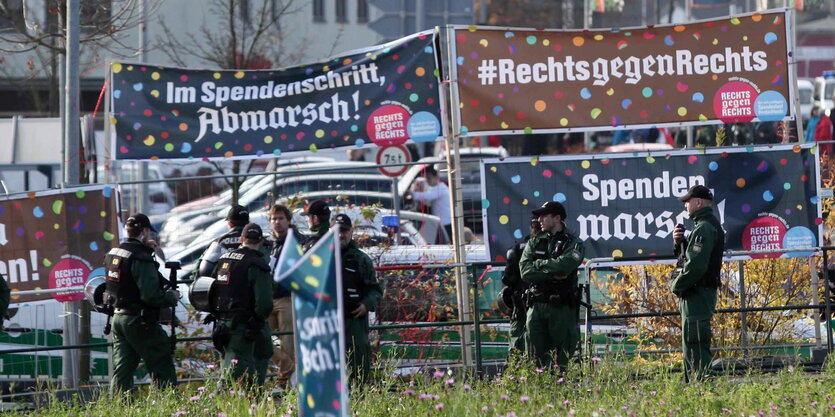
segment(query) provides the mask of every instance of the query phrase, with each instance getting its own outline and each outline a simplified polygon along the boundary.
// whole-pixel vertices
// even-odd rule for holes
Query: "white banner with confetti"
[[[702,184],[710,188],[715,195],[714,208],[726,231],[726,248],[730,250],[763,250],[818,246],[822,221],[818,194],[819,161],[815,144],[797,145],[756,146],[702,150],[576,155],[562,157],[516,158],[484,161],[482,165],[484,230],[492,260],[501,260],[509,247],[527,233],[532,210],[551,200],[563,203],[567,211],[566,226],[585,241],[587,258],[608,257],[632,258],[673,255],[671,234],[677,222],[692,227],[682,203],[677,200],[691,185]],[[785,256],[807,256],[801,253],[790,253]]]

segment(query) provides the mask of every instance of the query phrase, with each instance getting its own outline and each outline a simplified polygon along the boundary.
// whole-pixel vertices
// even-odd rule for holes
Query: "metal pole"
[[[474,327],[475,349],[475,356],[476,376],[479,377],[483,374],[481,347],[480,316],[479,299],[480,285],[478,281],[479,273],[478,266],[472,266],[473,290],[473,303],[474,305],[473,310],[474,318],[473,316]]]
[[[695,144],[694,142],[693,127],[689,125],[685,127],[686,131],[686,144],[687,148],[693,148]],[[690,0],[685,0],[685,17],[684,21],[688,22],[692,21],[690,4]]]
[[[425,22],[426,13],[425,4],[425,0],[416,0],[415,5],[415,19],[416,31],[426,30],[425,26],[424,28]]]
[[[814,258],[810,257],[809,260],[811,289],[812,299],[812,303],[816,305],[820,304],[819,294],[818,290],[820,283],[815,260]],[[819,348],[821,347],[822,342],[820,327],[821,322],[819,314],[812,314],[814,324],[815,338],[815,346]],[[825,264],[822,268],[826,268]]]
[[[146,13],[145,0],[139,0],[138,6],[139,10],[139,16],[140,20],[138,26],[139,58],[142,63],[147,62],[147,41],[146,32],[147,28],[146,21]],[[148,183],[141,183],[138,188],[138,194],[136,197],[137,207],[137,211],[143,213],[150,207],[150,203],[148,193]],[[137,161],[138,173],[138,179],[143,180],[148,179],[148,169],[146,161]]]
[[[447,73],[450,78],[442,91],[446,91],[448,114],[450,118],[446,131],[446,157],[451,207],[454,263],[461,264],[466,262],[463,246],[463,208],[461,191],[459,139],[460,123],[458,119],[457,106],[458,99],[451,86],[456,80],[452,78],[454,64],[450,64],[450,68]],[[455,271],[460,321],[470,321],[469,290],[469,280],[464,277],[466,271],[464,267],[458,266]],[[472,355],[469,347],[471,338],[469,326],[461,326],[460,334],[463,366],[472,366]],[[449,63],[455,62],[452,40],[454,39],[454,30],[447,26],[446,33],[446,45]]]
[[[583,16],[582,29],[589,29],[589,14],[590,10],[589,5],[589,1],[583,1]],[[589,131],[583,131],[584,148],[584,152],[589,152],[591,149],[591,135]]]
[[[797,79],[797,70],[796,65],[789,65],[788,68],[791,81],[790,87],[794,97],[793,103],[795,110],[795,121],[797,136],[797,143],[804,143],[804,131]],[[791,31],[792,43],[791,47],[793,52],[791,55],[791,59],[796,61],[797,54],[796,23],[796,13],[792,12],[790,21],[791,27]]]
[[[66,69],[65,114],[65,151],[64,158],[65,162],[64,179],[65,185],[79,184],[79,125],[80,121],[79,112],[79,36],[80,32],[79,19],[79,6],[80,0],[67,0],[66,21]],[[63,343],[73,345],[77,343],[79,333],[78,302],[72,301],[64,303],[64,328]],[[76,368],[78,361],[78,351],[69,350],[64,352],[63,361],[62,385],[65,389],[78,387]]]
[[[743,350],[743,357],[746,357],[748,352],[746,348],[748,347],[747,322],[747,314],[745,310],[747,301],[746,294],[744,276],[744,262],[738,260],[739,276],[740,307],[744,310],[741,313],[741,342]]]
[[[830,288],[831,278],[829,275],[828,249],[823,249],[824,281],[824,287],[825,319],[824,317],[827,339],[827,352],[831,353],[833,349],[832,314],[831,293]]]
[[[399,177],[394,177],[391,179],[392,185],[391,184],[394,212],[398,220],[397,233],[392,238],[391,246],[398,246],[400,241],[400,233],[399,229],[400,215],[400,205],[401,203],[399,199],[398,181]]]

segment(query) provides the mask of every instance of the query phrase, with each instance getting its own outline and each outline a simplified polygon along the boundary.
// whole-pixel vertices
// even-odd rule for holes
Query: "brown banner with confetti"
[[[100,268],[104,256],[118,241],[117,199],[113,188],[108,186],[97,186],[28,194],[19,198],[0,201],[0,271],[13,291],[12,304],[53,298],[59,301],[81,300],[84,296],[81,292],[47,294],[31,296],[14,296],[14,292],[19,291],[83,286],[95,268]]]
[[[789,11],[780,10],[680,25],[598,30],[551,30],[482,28],[474,26],[455,30],[456,82],[461,134],[510,133],[516,134],[576,130],[610,130],[617,127],[675,126],[708,122],[740,123],[754,121],[774,121],[794,118],[790,82],[794,76],[789,51],[790,40]]]

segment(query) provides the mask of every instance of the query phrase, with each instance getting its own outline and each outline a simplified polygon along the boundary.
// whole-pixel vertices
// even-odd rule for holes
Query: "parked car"
[[[387,208],[393,208],[392,183],[390,178],[377,174],[322,174],[281,177],[275,181],[264,181],[254,186],[239,197],[238,203],[248,209],[251,213],[268,208],[273,201],[273,192],[277,193],[277,201],[282,203],[301,198],[312,200],[318,198],[334,201],[334,205],[366,205],[379,204]],[[186,244],[207,226],[220,219],[224,219],[228,206],[214,206],[213,210],[206,211],[180,223],[174,232],[166,229],[165,244],[173,246]]]
[[[165,181],[162,171],[158,165],[150,163],[146,164],[147,172],[147,180],[154,181],[141,184],[125,184],[125,182],[141,181],[139,166],[135,163],[121,162],[114,171],[111,181],[118,184],[121,204],[121,209],[130,213],[138,211],[140,206],[139,196],[141,195],[140,189],[146,186],[148,196],[147,207],[143,209],[145,213],[151,215],[169,212],[176,204],[174,193]],[[104,172],[103,167],[98,174],[100,180],[104,180]]]
[[[388,243],[389,237],[383,230],[382,217],[395,214],[392,210],[373,208],[369,210],[363,210],[358,207],[341,207],[335,206],[331,208],[333,213],[346,213],[355,223],[355,238],[362,247],[373,247],[384,243]],[[217,220],[205,228],[194,238],[192,243],[181,249],[170,251],[174,254],[167,259],[181,262],[180,276],[189,276],[194,270],[197,260],[213,240],[227,231],[228,226],[225,220]],[[423,236],[420,229],[413,224],[413,219],[421,219],[424,215],[420,213],[401,212],[400,222],[400,236],[399,245],[426,245],[427,241]],[[259,224],[267,234],[271,230],[267,210],[250,213],[250,221]],[[292,222],[303,235],[310,235],[305,216],[300,216],[301,209],[294,212]],[[159,270],[167,276],[168,270],[161,266]],[[364,217],[369,214],[373,216],[369,218]]]
[[[811,110],[813,106],[813,102],[812,98],[813,94],[814,86],[812,81],[808,79],[797,79],[798,95],[798,100],[800,104],[800,117],[804,124],[811,118]]]
[[[297,174],[301,175],[307,173],[311,174],[330,171],[341,173],[344,177],[356,174],[377,174],[377,170],[372,163],[358,162],[309,162],[311,163],[296,164],[281,166],[273,174],[264,174],[251,177],[244,181],[239,188],[239,204],[246,205],[244,197],[250,189],[260,189],[273,182],[276,176],[286,177]],[[152,225],[159,220],[161,224],[159,236],[161,244],[170,246],[175,244],[175,241],[180,240],[183,234],[189,233],[187,222],[196,217],[207,214],[216,215],[221,212],[221,218],[225,216],[225,212],[230,207],[232,199],[232,190],[227,190],[221,193],[221,198],[213,201],[207,201],[204,206],[172,215],[163,215],[165,219],[159,218],[151,218]]]
[[[813,106],[822,108],[827,116],[832,109],[835,108],[835,70],[830,70],[828,71],[824,71],[822,75],[814,79],[813,102]]]

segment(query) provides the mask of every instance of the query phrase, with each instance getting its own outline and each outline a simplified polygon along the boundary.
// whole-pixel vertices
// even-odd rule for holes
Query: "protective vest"
[[[560,233],[547,239],[538,239],[534,247],[534,259],[549,259],[556,258],[563,254],[575,238],[569,233]],[[575,270],[570,273],[566,279],[544,283],[537,283],[533,285],[535,293],[544,294],[557,294],[564,300],[573,300],[578,287],[578,272]],[[549,246],[552,246],[556,239],[553,252],[549,252]]]
[[[111,249],[105,257],[106,277],[106,292],[109,296],[109,303],[116,308],[130,308],[142,305],[138,286],[136,280],[131,271],[132,263],[137,260],[157,263],[152,258],[153,249],[136,241],[126,241],[116,248]]]
[[[236,314],[243,314],[248,317],[254,315],[255,298],[253,286],[249,279],[248,271],[251,266],[255,266],[269,272],[269,267],[260,252],[246,247],[243,247],[222,255],[218,261],[218,265],[215,276],[216,280],[213,289],[213,299],[219,315],[223,318],[229,318]]]
[[[523,291],[529,287],[528,284],[521,280],[521,276],[519,262],[525,247],[530,236],[526,236],[521,242],[517,242],[506,252],[506,267],[502,278],[502,282],[504,285],[512,287],[516,291]]]
[[[342,266],[343,270],[342,276],[343,290],[343,302],[346,315],[350,315],[350,312],[356,309],[362,301],[362,297],[363,281],[360,268],[360,257],[355,254],[347,254],[343,256]]]
[[[214,240],[218,245],[222,247],[225,253],[231,252],[238,248],[241,244],[240,238],[242,230],[243,229],[239,227],[235,227],[223,235],[219,237]]]
[[[720,277],[722,264],[722,257],[724,250],[725,234],[717,218],[711,215],[706,217],[703,221],[710,223],[716,230],[716,239],[711,254],[707,271],[702,281],[702,285],[709,288],[718,288],[721,283]]]

